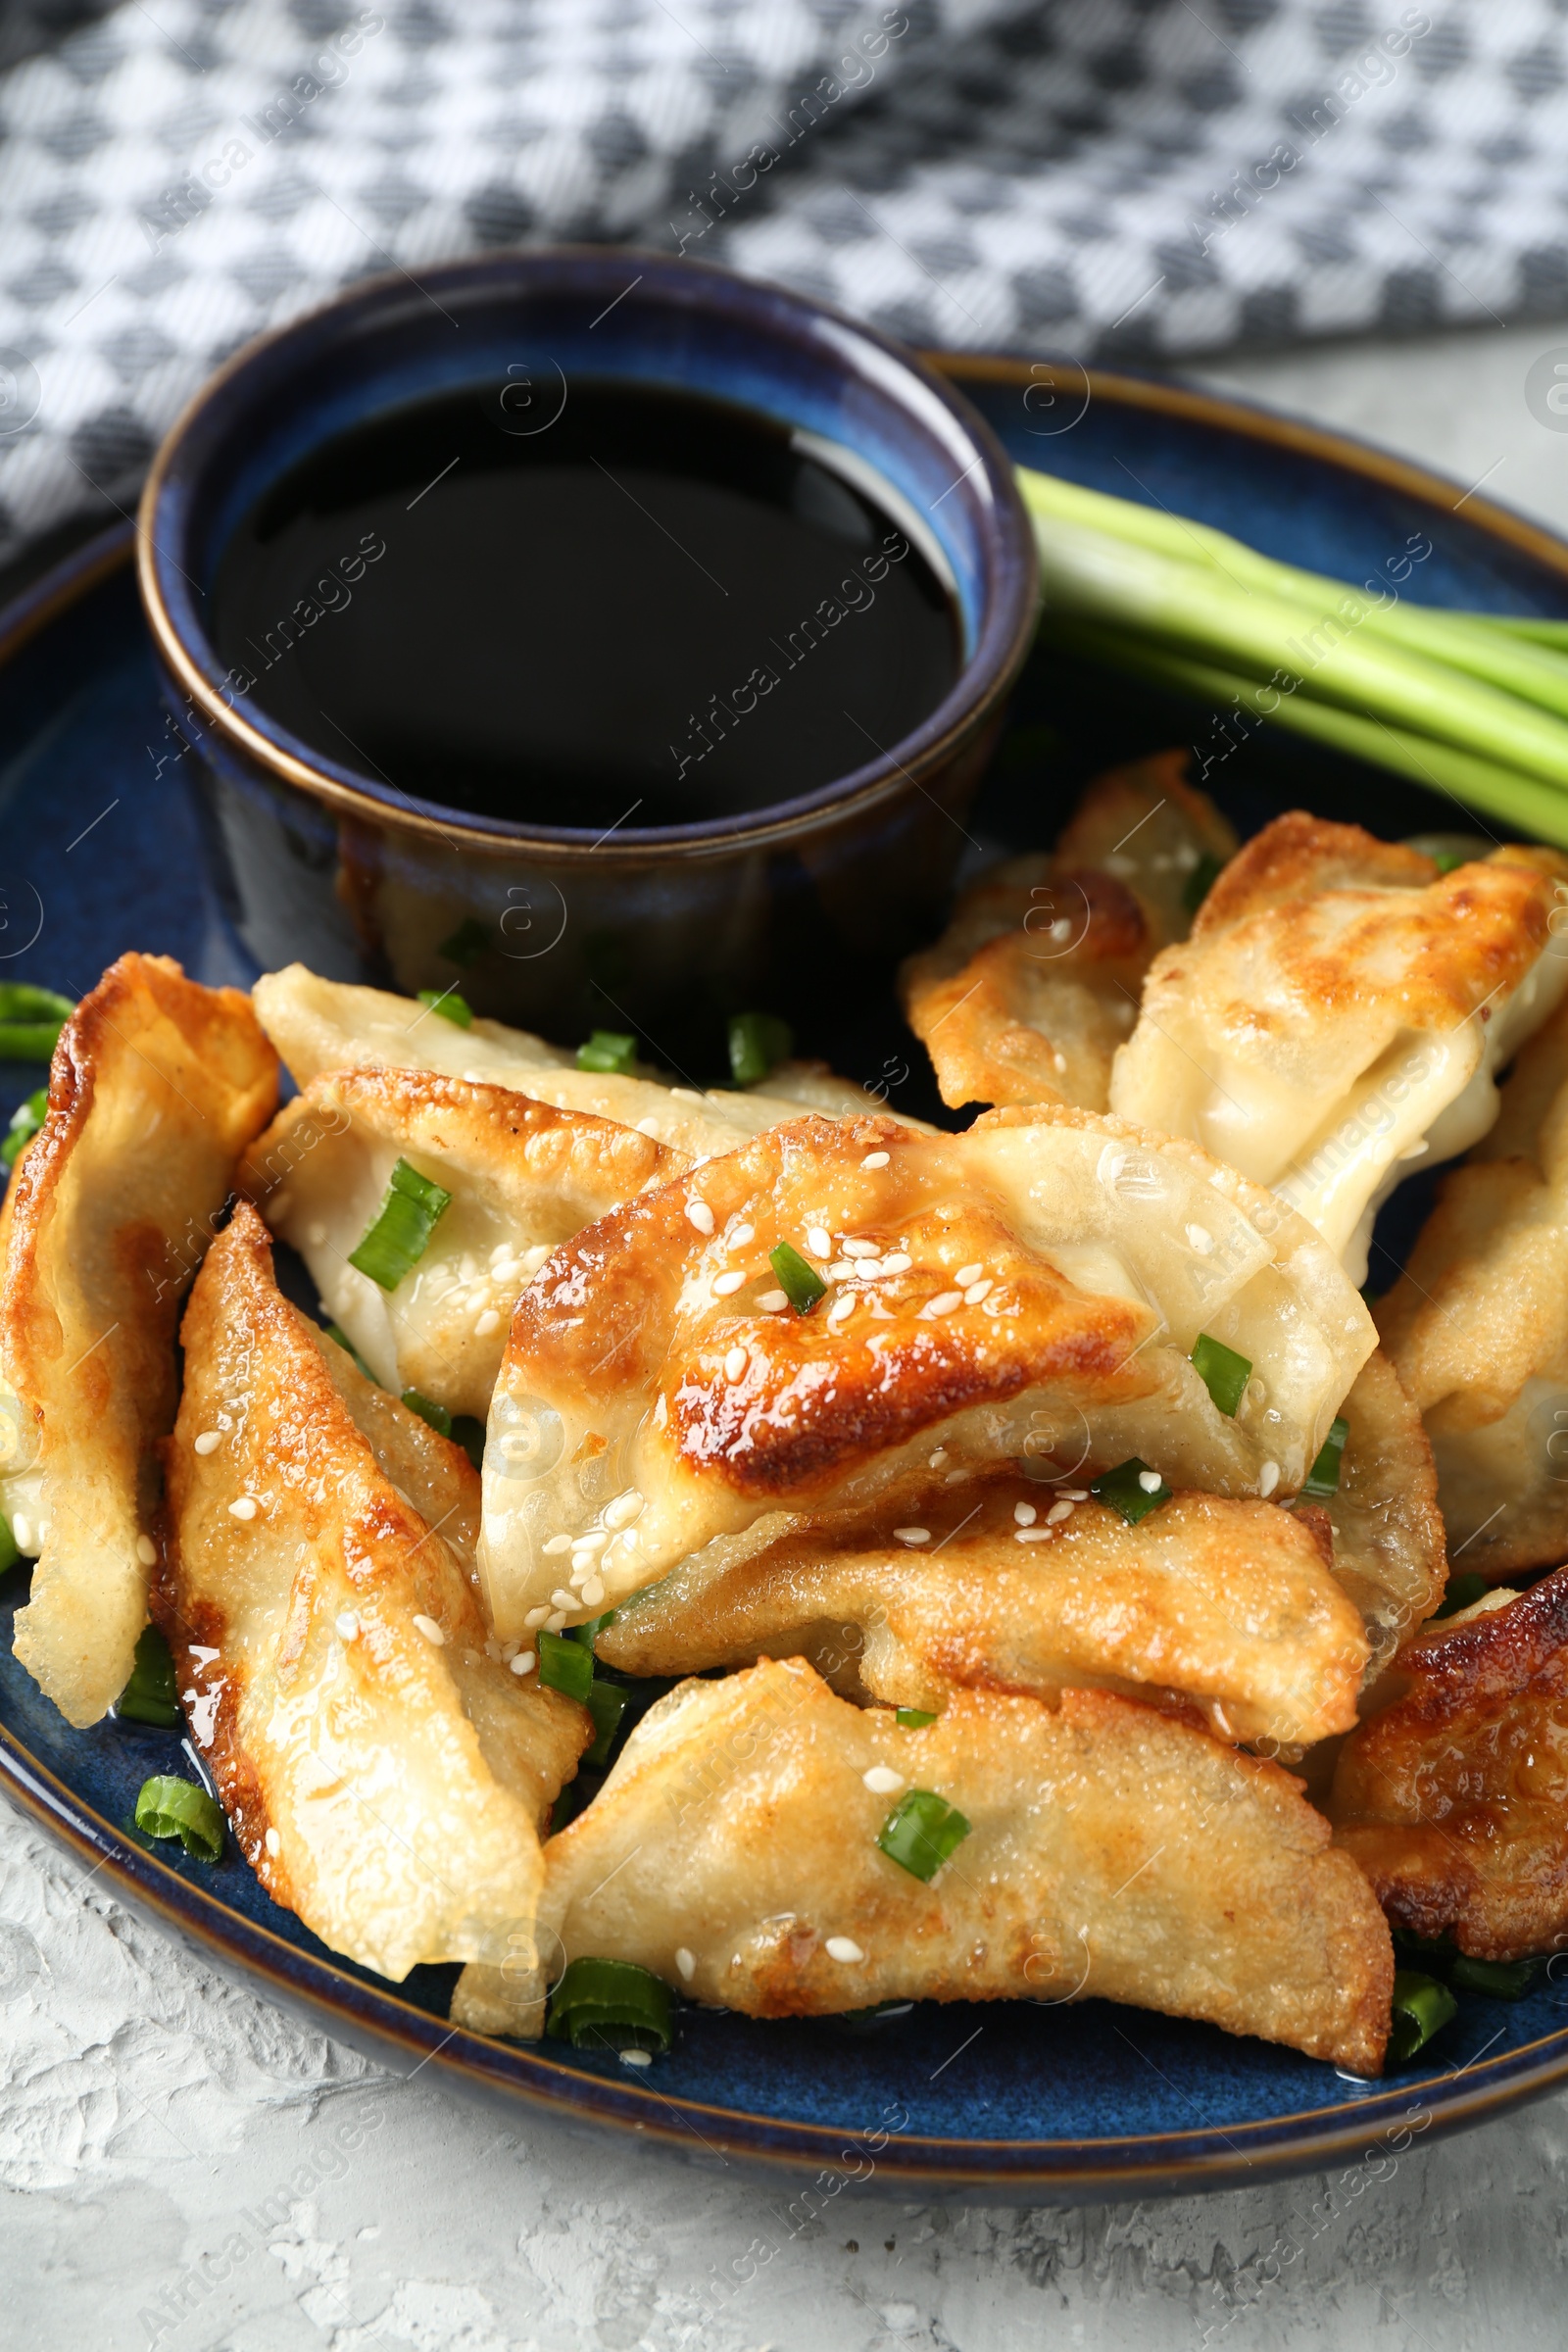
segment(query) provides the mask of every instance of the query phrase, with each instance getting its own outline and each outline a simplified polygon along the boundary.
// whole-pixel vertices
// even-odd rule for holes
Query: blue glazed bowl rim
[[[928,361],[869,325],[808,296],[705,263],[625,247],[555,245],[470,258],[423,270],[416,290],[457,302],[506,290],[626,296],[625,269],[674,308],[741,320],[785,351],[792,339],[850,371],[853,349],[865,351],[880,394],[908,393],[899,404],[911,429],[935,445],[936,435],[920,410],[935,401],[971,453],[949,492],[968,514],[983,558],[981,606],[973,642],[949,692],[919,727],[854,771],[798,797],[728,818],[667,827],[617,827],[612,856],[618,859],[724,853],[795,842],[911,788],[917,790],[996,717],[1028,654],[1039,611],[1038,562],[1032,529],[1007,458],[987,420]],[[407,272],[371,276],[244,345],[197,390],[171,429],[152,464],[138,513],[136,576],[153,640],[172,678],[220,739],[273,774],[360,819],[440,837],[447,845],[511,854],[533,848],[555,860],[604,854],[604,834],[581,828],[514,824],[412,797],[326,758],[258,710],[238,711],[198,610],[187,530],[199,488],[229,452],[256,399],[288,378],[315,351],[349,340],[410,298]]]

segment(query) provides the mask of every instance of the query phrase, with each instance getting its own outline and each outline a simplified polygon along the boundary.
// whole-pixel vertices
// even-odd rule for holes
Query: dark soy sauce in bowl
[[[880,505],[768,419],[732,403],[620,382],[571,383],[555,423],[542,423],[556,393],[535,383],[523,408],[493,388],[450,391],[392,412],[326,443],[266,492],[235,529],[219,564],[209,621],[239,694],[320,755],[406,795],[524,826],[638,829],[738,816],[822,788],[891,750],[934,711],[956,678],[961,653],[952,598],[931,565]]]

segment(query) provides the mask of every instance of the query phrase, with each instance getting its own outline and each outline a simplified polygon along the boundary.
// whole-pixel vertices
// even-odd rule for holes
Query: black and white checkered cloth
[[[245,339],[359,276],[497,245],[566,237],[624,240],[724,262],[821,294],[914,341],[1149,362],[1241,342],[1568,312],[1568,23],[1550,0],[910,0],[901,9],[846,0],[396,0],[350,14],[328,0],[26,0],[0,15],[0,555],[84,508],[127,503],[155,442],[202,374]]]

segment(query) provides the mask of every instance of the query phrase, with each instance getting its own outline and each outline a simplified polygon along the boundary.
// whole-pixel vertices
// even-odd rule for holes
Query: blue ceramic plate
[[[660,2137],[702,2157],[783,2162],[819,2173],[818,2204],[849,2178],[1016,2200],[1069,2201],[1235,2183],[1407,2145],[1412,2135],[1480,2119],[1568,2077],[1568,1984],[1547,1983],[1517,2005],[1471,1998],[1412,2073],[1366,2084],[1275,2047],[1097,2000],[1076,2007],[923,2005],[867,2033],[829,2023],[763,2024],[691,2009],[669,2057],[636,2078],[612,2056],[516,2048],[450,2030],[444,2013],[455,1969],[422,1969],[397,1987],[338,1960],[267,1897],[233,1851],[211,1871],[150,1848],[126,1824],[141,1780],[180,1762],[177,1737],[119,1724],[73,1733],[12,1659],[8,1619],[24,1594],[18,1571],[0,1602],[0,1772],[14,1796],[212,1961],[404,2072],[432,2060],[452,2082]],[[164,719],[131,582],[128,526],[91,543],[0,618],[0,973],[84,994],[110,959],[128,948],[169,952],[206,980],[250,977],[206,896],[180,747]],[[1453,486],[1349,443],[1212,399],[1128,378],[1048,379],[1018,362],[948,362],[1018,459],[1229,528],[1270,553],[1359,582],[1418,538],[1431,543],[1407,588],[1423,602],[1553,614],[1568,613],[1568,547]],[[1050,839],[1076,785],[1106,761],[1181,741],[1245,830],[1292,804],[1357,817],[1389,835],[1475,821],[1411,787],[1263,733],[1236,745],[1208,712],[1037,659],[971,829],[978,839],[1034,847]],[[887,1076],[908,1108],[930,1108],[890,996],[833,1035],[804,1041],[860,1078]],[[0,1119],[39,1079],[37,1070],[0,1069]],[[1381,1248],[1396,1259],[1420,1199],[1380,1229]]]

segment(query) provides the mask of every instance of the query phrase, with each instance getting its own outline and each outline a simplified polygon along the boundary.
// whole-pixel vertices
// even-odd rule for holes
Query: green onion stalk
[[[1043,638],[1056,648],[1222,707],[1228,705],[1426,785],[1519,831],[1568,848],[1568,622],[1440,611],[1402,598],[1392,574],[1410,576],[1419,558],[1400,550],[1388,581],[1355,586],[1276,562],[1207,525],[1020,467],[1017,482],[1036,528],[1044,594]]]

